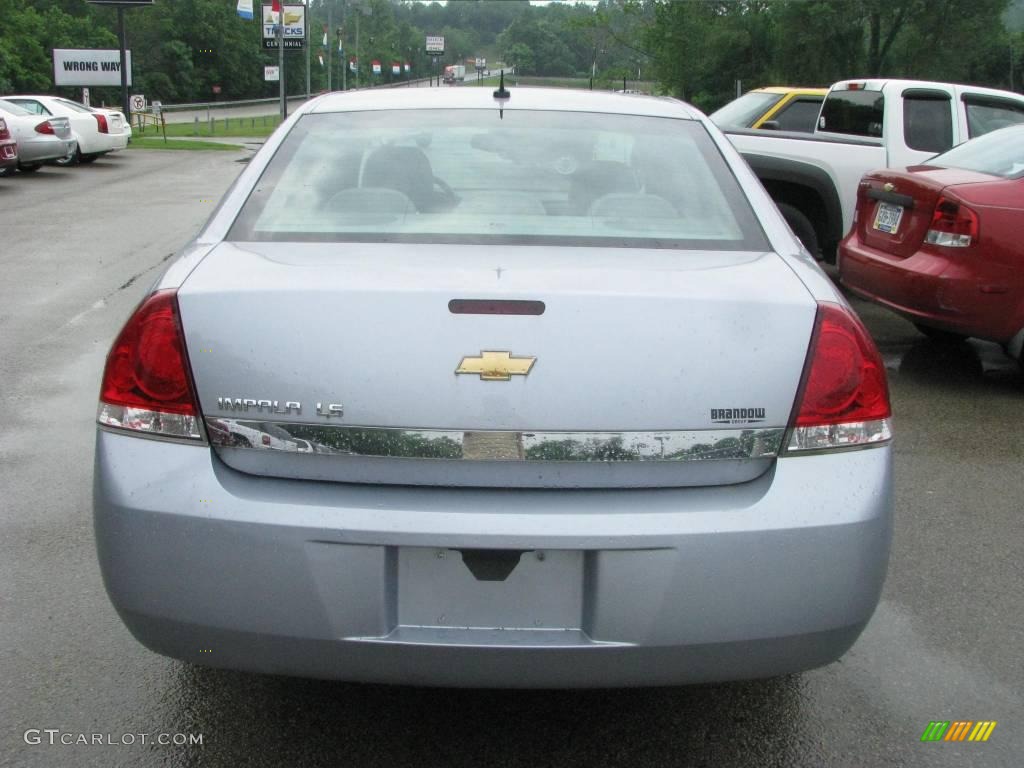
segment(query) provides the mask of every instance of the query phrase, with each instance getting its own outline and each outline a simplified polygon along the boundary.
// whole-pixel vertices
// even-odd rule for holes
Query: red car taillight
[[[0,140],[9,140],[12,138],[6,123],[3,119],[0,119]]]
[[[838,304],[820,302],[809,352],[791,424],[787,451],[791,452],[856,447],[888,441],[892,436],[890,419],[891,414],[886,375],[880,355],[864,326],[850,310]]]
[[[967,206],[945,197],[939,197],[925,240],[927,244],[951,247],[966,247],[977,241],[979,230],[979,220],[977,214]]]
[[[55,131],[53,125],[48,121],[44,121],[35,126],[35,131],[40,134],[55,135]]]
[[[107,120],[105,116],[101,114],[95,113],[93,115],[96,120],[98,124],[98,128],[99,132],[104,134],[109,133]]]
[[[201,440],[203,436],[199,425],[200,413],[193,385],[180,322],[175,291],[167,290],[152,294],[137,308],[120,333],[108,355],[101,388],[98,420],[100,424],[154,435]]]

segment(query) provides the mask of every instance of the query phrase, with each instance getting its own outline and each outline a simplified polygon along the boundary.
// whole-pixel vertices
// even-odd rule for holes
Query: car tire
[[[4,177],[13,175],[15,168],[13,165],[8,167],[0,168],[0,177]]]
[[[809,253],[817,260],[821,259],[820,246],[817,235],[811,222],[801,211],[786,203],[778,203],[777,206],[787,223]]]
[[[30,164],[19,165],[18,168],[22,173],[33,173],[37,171],[42,167],[42,163],[34,163]]]
[[[81,154],[77,146],[74,151],[68,155],[62,158],[53,161],[54,164],[61,167],[70,167],[78,164]]]
[[[965,340],[967,337],[961,334],[932,327],[918,323],[914,323],[915,328],[930,340],[938,343],[949,344],[959,343]]]

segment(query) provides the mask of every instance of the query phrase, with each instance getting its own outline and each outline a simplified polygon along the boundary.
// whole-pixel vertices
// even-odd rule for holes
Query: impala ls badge
[[[517,357],[506,351],[481,351],[480,356],[470,357],[463,357],[455,372],[457,374],[479,375],[480,379],[484,381],[509,381],[513,375],[527,376],[535,363],[536,358],[531,356]]]

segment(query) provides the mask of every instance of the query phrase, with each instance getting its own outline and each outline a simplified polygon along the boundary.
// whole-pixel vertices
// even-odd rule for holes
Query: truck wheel
[[[820,247],[816,233],[810,221],[801,211],[790,205],[778,202],[777,207],[790,227],[809,253],[816,259],[821,260]]]
[[[966,336],[953,332],[928,326],[918,323],[914,323],[915,328],[931,340],[938,343],[947,344],[952,344],[961,342],[965,340]]]

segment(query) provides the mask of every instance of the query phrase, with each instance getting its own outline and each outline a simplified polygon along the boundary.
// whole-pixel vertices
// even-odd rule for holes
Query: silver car
[[[40,168],[44,162],[72,156],[76,150],[77,144],[72,134],[68,118],[62,117],[36,115],[11,102],[0,98],[0,117],[3,117],[14,138],[18,143],[19,153],[18,169],[26,173],[34,172]]]
[[[96,540],[107,591],[130,632],[153,651],[199,664],[321,678],[451,686],[552,687],[659,685],[780,675],[829,663],[849,649],[875,610],[886,572],[892,526],[891,416],[884,366],[862,323],[795,238],[741,157],[703,114],[675,100],[563,90],[463,88],[348,92],[321,96],[292,115],[249,164],[196,240],[172,263],[128,321],[109,354],[100,395],[94,486]]]

